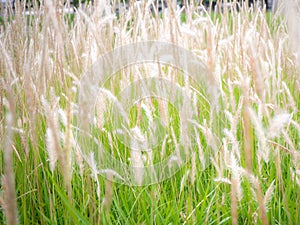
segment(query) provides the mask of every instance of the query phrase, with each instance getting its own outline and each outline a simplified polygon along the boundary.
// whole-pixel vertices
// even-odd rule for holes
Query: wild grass
[[[35,15],[22,15],[23,5],[17,5],[15,15],[2,15],[0,26],[0,139],[1,143],[0,160],[1,185],[0,190],[0,224],[23,224],[283,224],[300,224],[300,141],[300,136],[299,31],[297,26],[300,10],[297,4],[291,11],[283,3],[276,13],[268,13],[263,9],[245,6],[217,12],[206,11],[198,12],[194,5],[185,10],[178,9],[172,1],[167,1],[169,8],[160,13],[148,11],[150,2],[139,2],[130,6],[128,11],[122,9],[117,16],[106,1],[99,1],[95,6],[82,4],[71,19],[60,10],[61,6],[53,1],[45,1],[45,5],[34,4]],[[100,56],[117,47],[136,42],[154,40],[173,43],[191,51],[205,64],[210,75],[201,84],[186,78],[181,70],[170,65],[145,63],[124,68],[107,81],[97,101],[91,135],[96,138],[106,151],[126,165],[137,165],[141,167],[163,160],[170,156],[170,167],[181,162],[179,150],[188,140],[192,143],[188,151],[190,156],[177,173],[164,181],[147,186],[133,186],[112,182],[122,179],[121,169],[108,168],[100,170],[101,155],[99,151],[89,154],[100,145],[81,140],[78,124],[80,109],[86,106],[78,104],[79,81]],[[137,143],[124,144],[117,133],[115,119],[126,120],[125,116],[115,117],[112,101],[121,101],[120,91],[138,78],[161,77],[182,86],[193,101],[190,109],[193,114],[191,119],[167,102],[156,98],[144,99],[129,109],[129,129],[141,138],[158,138],[159,142],[144,154],[131,150]],[[164,133],[145,133],[148,125],[160,119]],[[133,171],[134,182],[143,183],[147,169]],[[184,129],[185,123],[191,123],[192,130]],[[214,86],[206,87],[207,82]]]

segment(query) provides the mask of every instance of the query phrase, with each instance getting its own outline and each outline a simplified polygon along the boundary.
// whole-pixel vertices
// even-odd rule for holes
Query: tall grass
[[[25,15],[23,3],[16,5],[15,14],[4,14],[0,26],[0,106],[1,175],[0,198],[0,223],[15,224],[19,222],[25,224],[222,224],[299,224],[300,178],[300,135],[299,32],[295,26],[300,11],[298,6],[271,14],[260,8],[244,6],[217,11],[197,11],[196,6],[191,5],[185,10],[177,8],[173,1],[167,1],[169,7],[161,12],[150,11],[151,2],[139,2],[130,5],[128,11],[120,9],[118,16],[105,0],[93,5],[81,5],[73,16],[67,15],[62,11],[59,1],[45,1],[45,5],[34,4],[35,15]],[[81,78],[102,55],[115,48],[126,44],[151,40],[170,42],[192,51],[206,66],[210,75],[206,78],[212,87],[185,78],[182,71],[169,65],[138,64],[124,68],[107,81],[97,101],[92,133],[113,156],[127,165],[147,166],[171,156],[170,168],[176,164],[180,165],[180,155],[175,153],[187,139],[192,140],[191,157],[174,176],[160,183],[138,187],[111,182],[122,178],[122,174],[112,168],[99,170],[100,153],[84,154],[86,149],[98,147],[90,143],[83,144],[78,142],[78,121],[80,108],[86,106],[78,104],[78,90]],[[144,99],[131,108],[128,118],[129,127],[141,138],[147,138],[144,133],[147,126],[159,117],[166,131],[158,144],[144,154],[132,150],[121,142],[113,123],[114,115],[111,107],[112,101],[122,101],[119,92],[135,80],[154,76],[162,77],[183,87],[193,102],[191,107],[194,117],[188,120],[170,104],[160,99]],[[146,173],[138,169],[134,174],[137,183],[141,182]],[[193,125],[192,131],[182,130],[182,120]],[[150,138],[159,136],[154,132]],[[287,17],[278,12],[287,12]]]

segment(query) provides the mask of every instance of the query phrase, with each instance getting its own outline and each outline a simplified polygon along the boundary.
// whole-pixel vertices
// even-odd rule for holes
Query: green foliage
[[[6,137],[6,118],[10,108],[7,87],[12,86],[16,107],[16,124],[12,143],[17,200],[20,224],[232,224],[232,185],[236,170],[241,178],[239,182],[243,195],[237,204],[238,224],[262,224],[260,217],[260,206],[257,188],[266,196],[271,187],[270,196],[264,203],[269,224],[300,224],[300,189],[295,176],[299,159],[299,132],[297,128],[300,108],[297,69],[293,56],[289,55],[284,41],[287,36],[286,27],[282,18],[269,13],[242,14],[235,11],[227,14],[212,12],[202,15],[181,14],[175,19],[167,14],[149,17],[147,21],[137,17],[146,15],[133,12],[130,19],[121,15],[109,22],[105,19],[82,14],[66,15],[62,18],[37,16],[28,21],[28,17],[17,15],[9,21],[0,20],[7,28],[0,36],[0,67],[1,71],[0,88],[0,176],[4,175],[4,144]],[[190,80],[192,93],[196,96],[193,103],[198,113],[192,121],[202,127],[210,125],[211,130],[195,127],[198,132],[192,151],[195,155],[194,159],[188,160],[175,175],[159,183],[140,187],[108,182],[105,176],[100,173],[95,176],[87,162],[79,163],[78,152],[72,147],[72,162],[70,170],[66,172],[64,161],[60,158],[52,172],[49,165],[49,143],[46,137],[49,126],[49,114],[59,117],[58,113],[67,112],[69,107],[74,107],[74,113],[78,110],[76,88],[87,63],[91,63],[94,58],[88,58],[98,46],[102,54],[116,44],[118,35],[123,35],[125,43],[141,38],[142,30],[153,39],[160,37],[160,32],[166,32],[164,38],[173,35],[172,40],[187,46],[214,69],[215,75],[220,74],[218,83],[221,94],[218,104],[219,109],[214,110],[208,98],[208,91],[203,84]],[[246,156],[244,149],[245,137],[245,120],[242,113],[248,107],[257,115],[260,125],[266,130],[270,125],[270,119],[277,113],[288,112],[292,120],[283,128],[284,135],[280,135],[267,143],[270,150],[268,161],[259,160],[259,151],[260,137],[253,121],[249,130],[251,138],[251,162],[253,167],[249,173],[247,169]],[[115,127],[111,120],[110,107],[104,116],[103,130],[95,129],[90,133],[104,144],[105,149],[129,165],[130,151],[118,138],[109,136]],[[145,70],[122,68],[115,78],[108,81],[104,87],[119,94],[125,78],[132,82],[136,71],[142,77],[147,75]],[[176,138],[180,136],[180,114],[171,103],[166,105],[167,115],[170,122],[166,130],[168,137],[172,136],[171,127]],[[146,129],[149,119],[145,110],[140,111],[136,105],[129,109],[130,124],[131,128],[140,122],[141,130]],[[159,75],[168,77],[182,87],[186,84],[183,73],[169,65],[164,65]],[[251,33],[250,42],[258,37],[260,49],[245,49],[244,40],[237,38],[247,32]],[[61,120],[56,128],[63,154],[68,150],[63,141],[68,129]],[[260,98],[258,77],[267,75],[271,75],[262,81],[266,89],[264,103]],[[160,107],[158,99],[152,99],[151,104],[154,120],[160,117]],[[228,165],[228,156],[225,152],[233,152],[235,141],[238,147],[230,160],[239,157],[237,169],[232,164]],[[145,31],[138,26],[144,21],[165,27]],[[237,116],[233,138],[224,134],[233,124],[228,115]],[[166,156],[171,155],[175,147],[174,140],[170,137],[166,144]],[[45,109],[43,98],[48,99],[50,108],[58,106],[59,110],[55,115]],[[103,202],[109,196],[106,192],[110,187],[112,191],[111,208],[105,209]],[[76,139],[78,130],[76,116],[71,116],[71,128]],[[161,145],[153,149],[154,162],[160,161]],[[0,205],[0,224],[6,223],[2,204]],[[219,144],[213,150],[210,130]],[[4,196],[4,182],[0,182],[0,201]],[[100,150],[94,154],[97,159],[101,157]],[[67,172],[71,172],[71,180],[66,179]],[[100,147],[90,143],[86,148]],[[257,73],[253,70],[268,65]],[[31,64],[25,61],[32,57]],[[236,45],[239,51],[234,53]],[[203,33],[197,33],[201,28]],[[94,40],[94,45],[88,45]],[[109,24],[113,29],[109,31]],[[193,29],[187,30],[190,25]]]

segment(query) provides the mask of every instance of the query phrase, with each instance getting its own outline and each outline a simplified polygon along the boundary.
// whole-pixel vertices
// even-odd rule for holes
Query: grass
[[[238,11],[192,13],[194,10],[183,12],[168,10],[159,15],[149,13],[142,4],[116,16],[103,8],[85,7],[71,17],[56,13],[56,6],[47,1],[45,13],[29,17],[17,12],[13,19],[0,18],[0,122],[0,172],[1,176],[0,197],[0,224],[217,224],[300,224],[300,197],[300,172],[299,65],[299,48],[292,44],[298,41],[291,19],[299,17],[299,9],[292,11],[293,17],[265,12],[259,9],[242,8]],[[93,160],[84,154],[100,146],[88,139],[81,139],[79,109],[87,107],[78,101],[79,80],[91,66],[97,58],[118,46],[148,40],[155,40],[173,43],[191,51],[205,64],[210,75],[201,84],[189,78],[187,86],[183,72],[169,65],[146,64],[131,65],[123,69],[106,81],[104,90],[109,91],[121,102],[120,90],[139,78],[147,78],[156,74],[183,87],[191,93],[192,129],[184,133],[181,129],[182,121],[187,121],[183,114],[171,104],[155,98],[143,99],[129,109],[129,128],[139,127],[141,131],[147,130],[152,121],[160,120],[167,126],[163,133],[150,133],[162,141],[149,151],[140,155],[132,153],[130,145],[125,145],[115,131],[112,97],[106,92],[102,93],[96,105],[94,124],[90,124],[90,134],[101,142],[106,151],[128,166],[139,163],[139,157],[144,158],[143,165],[161,161],[173,155],[178,160],[183,155],[176,155],[176,149],[184,149],[184,136],[193,144],[188,150],[189,158],[172,177],[161,182],[143,186],[138,186],[122,184],[115,174],[131,173],[132,181],[140,178],[137,172],[121,168],[110,168],[106,161],[102,163],[112,170],[100,171],[101,153],[94,151],[95,167]],[[212,90],[216,90],[219,95],[216,102],[211,97]],[[215,86],[208,87],[206,80]],[[111,177],[119,182],[110,182]]]

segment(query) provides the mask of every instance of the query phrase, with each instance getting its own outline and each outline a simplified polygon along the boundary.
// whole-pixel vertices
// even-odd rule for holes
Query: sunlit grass
[[[0,189],[0,222],[13,224],[16,219],[23,224],[299,224],[300,180],[300,132],[299,51],[290,44],[298,40],[293,35],[290,21],[283,15],[245,7],[235,11],[193,13],[192,7],[190,11],[167,10],[157,15],[149,12],[144,4],[135,5],[128,11],[115,15],[108,6],[82,8],[72,16],[57,14],[55,6],[48,0],[45,12],[30,17],[16,13],[12,18],[0,17],[0,119],[1,123],[0,132],[0,173],[2,177]],[[128,166],[134,163],[130,147],[115,130],[122,125],[113,123],[118,119],[125,120],[120,113],[116,114],[112,98],[122,102],[122,89],[134,81],[150,76],[162,77],[177,84],[191,95],[193,117],[189,121],[193,128],[187,135],[192,144],[188,160],[175,175],[161,182],[139,187],[122,184],[116,174],[122,176],[122,168],[117,170],[102,162],[109,170],[101,172],[88,153],[94,151],[95,162],[101,164],[100,142],[105,151]],[[80,126],[79,112],[81,107],[78,100],[80,79],[100,56],[118,46],[148,40],[156,40],[176,44],[195,53],[206,66],[209,74],[201,84],[189,79],[190,88],[184,85],[186,81],[182,71],[169,65],[143,64],[127,66],[106,81],[95,107],[95,118],[88,128],[89,136],[84,136]],[[155,134],[160,143],[142,154],[144,165],[159,162],[172,156],[177,148],[182,148],[181,115],[174,105],[158,98],[147,98],[137,102],[129,108],[129,129],[139,128],[142,134],[152,136],[146,132],[152,120],[161,126]],[[17,214],[13,209],[14,199],[7,198],[16,191]],[[215,87],[218,94],[217,101],[211,95]],[[13,163],[6,158],[13,154]],[[106,177],[115,179],[115,183],[109,182]],[[90,137],[95,137],[98,141],[92,142]],[[14,179],[16,185],[6,181]],[[216,86],[207,86],[207,81]],[[137,179],[133,171],[132,179]],[[10,127],[14,134],[9,133]]]

